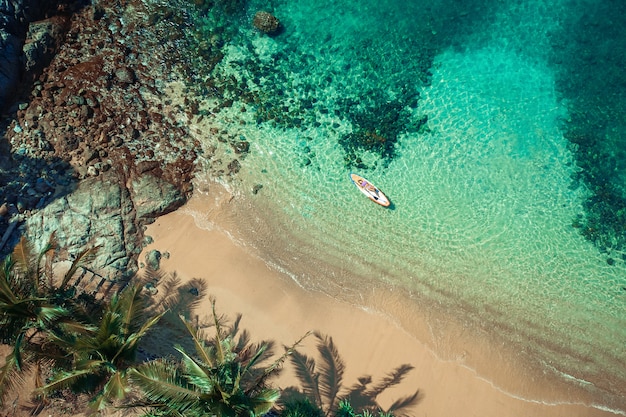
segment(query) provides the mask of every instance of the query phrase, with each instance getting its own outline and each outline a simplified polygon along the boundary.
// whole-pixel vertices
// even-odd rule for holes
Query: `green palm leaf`
[[[180,368],[164,361],[154,361],[142,365],[136,368],[129,370],[129,377],[131,381],[142,389],[147,398],[153,405],[163,405],[182,412],[199,399],[199,393],[189,386],[185,380],[180,374]]]
[[[276,389],[265,389],[252,398],[252,406],[255,415],[262,415],[266,413],[271,410],[280,397],[280,392]]]
[[[189,322],[182,316],[180,317],[192,338],[194,345],[196,353],[200,358],[202,362],[211,367],[215,366],[215,362],[205,347],[204,341],[200,339],[199,335],[199,331]]]
[[[8,306],[8,305],[16,303],[18,300],[17,296],[14,293],[14,291],[10,284],[9,280],[12,273],[14,264],[9,255],[4,261],[2,265],[2,273],[0,276],[0,302],[1,302]]]
[[[222,363],[226,361],[226,359],[222,344],[224,338],[222,334],[222,329],[220,320],[216,312],[215,299],[212,299],[212,310],[214,322],[215,330],[215,341],[214,345],[216,352],[215,351],[216,356],[216,360],[218,363]]]
[[[116,303],[114,311],[119,313],[122,323],[123,332],[127,333],[127,334],[132,332],[137,324],[143,322],[145,306],[141,301],[140,293],[143,288],[139,285],[133,285],[135,286],[128,287],[122,291],[119,298]]]
[[[180,347],[174,348],[181,353],[185,370],[185,377],[202,392],[210,392],[214,389],[215,385],[211,379],[211,370],[204,367],[207,366],[200,363],[190,356]]]
[[[49,393],[71,387],[77,383],[82,379],[93,374],[95,368],[97,368],[101,361],[92,361],[95,362],[92,366],[81,367],[81,369],[74,369],[71,371],[60,371],[52,377],[51,382],[38,389],[44,393]]]
[[[17,337],[15,342],[14,345],[12,355],[13,353],[13,358],[15,362],[15,366],[18,371],[22,370],[23,366],[22,355],[21,356],[22,347],[25,335],[25,332],[21,332]]]
[[[133,353],[140,339],[144,337],[147,332],[167,313],[165,311],[153,317],[143,324],[141,328],[136,332],[129,335],[123,342],[118,352],[112,359],[112,362],[116,360],[118,356],[124,357],[126,353]]]
[[[101,411],[105,409],[107,405],[111,400],[122,399],[129,390],[128,380],[124,372],[115,372],[108,380],[101,391],[96,394],[89,403],[90,408],[99,411]]]

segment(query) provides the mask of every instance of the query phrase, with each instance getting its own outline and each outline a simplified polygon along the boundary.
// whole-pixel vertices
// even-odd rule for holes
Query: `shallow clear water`
[[[568,139],[584,89],[572,95],[575,85],[563,82],[572,71],[562,41],[584,17],[598,10],[594,1],[538,0],[497,2],[339,1],[292,2],[275,0],[270,9],[283,22],[284,32],[274,38],[259,34],[249,23],[256,10],[269,8],[266,2],[249,1],[243,13],[233,14],[223,58],[212,74],[222,80],[234,80],[233,104],[216,112],[215,105],[225,98],[206,97],[205,110],[229,140],[249,142],[250,148],[245,158],[235,153],[230,145],[207,133],[204,146],[217,147],[220,160],[240,159],[241,169],[236,176],[227,178],[240,197],[235,202],[241,215],[236,229],[268,262],[290,274],[300,285],[365,305],[377,288],[400,290],[416,303],[436,306],[465,321],[466,326],[490,330],[500,340],[528,354],[532,360],[594,392],[596,405],[621,408],[620,391],[626,382],[626,267],[619,237],[588,238],[599,223],[575,224],[586,218],[596,219],[589,204],[596,192],[581,173],[591,165]],[[371,203],[353,186],[347,174],[354,169],[388,194],[394,205],[388,210]],[[626,164],[617,153],[613,181],[620,186]],[[604,104],[613,118],[619,116],[620,92]],[[620,148],[619,122],[615,121],[608,137]],[[198,18],[210,29],[215,22],[210,15]],[[598,150],[597,167],[608,163]],[[619,204],[607,204],[604,209],[618,211]],[[218,163],[215,156],[208,164],[210,172]]]

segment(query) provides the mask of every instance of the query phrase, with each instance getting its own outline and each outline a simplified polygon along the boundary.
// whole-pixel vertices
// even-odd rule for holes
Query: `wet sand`
[[[232,196],[218,184],[212,184],[207,193],[196,193],[186,206],[155,221],[145,232],[155,240],[143,252],[155,249],[170,255],[162,259],[161,266],[165,271],[174,272],[184,281],[194,278],[204,278],[208,284],[208,293],[216,298],[218,311],[232,318],[238,313],[243,314],[242,328],[249,330],[253,341],[274,340],[280,345],[291,345],[309,330],[316,330],[332,337],[346,364],[344,386],[349,387],[356,383],[359,376],[370,375],[377,381],[399,365],[407,363],[415,367],[403,382],[378,398],[384,408],[399,398],[420,391],[420,401],[410,414],[416,416],[542,417],[611,416],[615,414],[584,405],[568,392],[561,392],[552,385],[549,379],[510,364],[502,368],[499,378],[511,378],[511,386],[528,386],[543,394],[540,400],[522,398],[503,390],[468,367],[461,358],[454,360],[442,360],[433,349],[386,317],[302,288],[282,272],[272,269],[245,247],[245,242],[235,242],[228,233],[229,227],[227,212]],[[282,388],[298,384],[287,363],[283,374],[276,383]],[[484,364],[493,361],[493,367],[502,366],[493,357],[493,350],[482,350],[480,343],[467,351],[484,353]],[[303,350],[315,357],[315,338],[305,338]],[[196,313],[201,316],[210,314],[210,299],[206,296]]]

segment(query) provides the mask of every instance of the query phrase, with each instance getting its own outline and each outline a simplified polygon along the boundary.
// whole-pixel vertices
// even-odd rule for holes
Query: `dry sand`
[[[253,341],[274,340],[280,344],[290,345],[310,330],[317,330],[332,337],[346,364],[345,386],[352,386],[360,375],[371,375],[375,381],[400,364],[408,363],[416,367],[401,384],[379,399],[383,406],[400,397],[420,389],[421,399],[411,414],[415,416],[444,417],[470,416],[491,417],[539,417],[614,416],[615,414],[578,404],[563,403],[564,395],[555,394],[552,400],[535,401],[519,398],[500,389],[458,361],[442,361],[425,344],[384,317],[301,288],[285,274],[270,268],[260,259],[245,248],[245,242],[236,244],[226,232],[228,225],[220,224],[220,212],[228,209],[229,194],[215,184],[207,195],[196,194],[186,206],[159,219],[147,229],[146,234],[155,239],[143,252],[156,249],[170,256],[161,260],[162,269],[170,272],[174,271],[184,280],[203,278],[208,282],[209,293],[216,298],[218,311],[232,317],[237,313],[243,313],[242,327],[250,331]],[[508,376],[540,388],[544,383],[546,391],[551,393],[552,388],[547,380],[543,381],[535,375],[525,375],[522,369],[514,369]],[[295,384],[287,363],[285,373],[277,383],[282,387]],[[210,314],[210,301],[207,296],[196,314]],[[307,338],[304,347],[308,354],[314,354],[315,338]]]

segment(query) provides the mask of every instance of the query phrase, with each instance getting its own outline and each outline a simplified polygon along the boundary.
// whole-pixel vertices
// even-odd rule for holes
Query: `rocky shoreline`
[[[23,234],[38,243],[46,241],[52,233],[68,258],[88,246],[101,246],[93,265],[111,280],[130,275],[137,270],[137,256],[145,244],[143,228],[157,217],[182,206],[191,193],[196,160],[203,150],[189,132],[188,121],[194,117],[193,111],[171,102],[165,93],[167,81],[176,81],[176,37],[160,38],[154,35],[159,29],[141,1],[101,0],[91,5],[80,0],[52,2],[29,0],[0,0],[1,55],[4,63],[14,63],[10,69],[3,68],[0,80],[0,108],[3,112],[0,127],[0,250],[4,255]],[[34,9],[40,12],[28,15]]]

